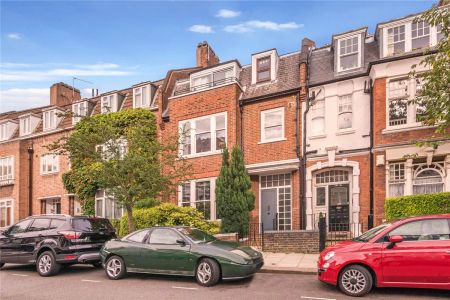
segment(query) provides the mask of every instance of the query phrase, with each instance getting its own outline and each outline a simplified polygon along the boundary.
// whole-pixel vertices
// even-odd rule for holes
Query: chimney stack
[[[60,106],[58,107],[64,106],[81,99],[81,95],[79,90],[74,88],[71,86],[62,82],[61,82],[53,84],[50,88],[50,104],[54,106]]]
[[[220,61],[218,57],[213,50],[206,41],[202,42],[197,45],[196,57],[197,67],[205,68],[214,65],[218,64]]]

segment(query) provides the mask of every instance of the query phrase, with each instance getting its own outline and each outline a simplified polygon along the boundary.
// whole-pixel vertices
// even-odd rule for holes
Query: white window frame
[[[283,107],[277,107],[279,108],[270,109],[262,111],[261,110],[260,117],[261,123],[260,132],[260,144],[263,143],[267,143],[281,141],[286,140],[285,135],[285,108]],[[271,113],[275,113],[276,112],[281,112],[281,128],[282,126],[281,133],[282,133],[281,137],[274,138],[270,139],[267,139],[265,135],[266,135],[265,131],[266,115]]]
[[[389,163],[388,168],[388,175],[389,173],[388,184],[389,184],[388,191],[385,191],[387,192],[389,197],[395,197],[404,196],[405,194],[406,186],[405,188],[406,178],[406,166],[405,162],[392,162],[394,163]],[[403,191],[402,195],[393,195],[391,186],[392,186],[396,185],[402,185],[403,187]],[[400,173],[402,170],[403,174]]]
[[[149,83],[148,85],[144,85],[137,87],[133,88],[133,108],[146,108],[150,107],[151,103],[151,87]],[[144,102],[143,92],[144,88],[147,89],[147,96]],[[136,98],[137,95],[140,95],[140,103],[136,103],[139,101]]]
[[[50,153],[49,154],[45,154],[41,156],[40,161],[40,173],[41,175],[45,175],[54,174],[59,172],[59,155],[58,155]],[[48,169],[49,166],[51,166],[51,170],[49,172]]]
[[[0,125],[0,141],[4,141],[9,139],[8,128],[8,122],[6,122],[1,124]]]
[[[104,114],[105,114],[118,111],[118,98],[117,94],[109,94],[111,95],[102,96],[100,102],[101,100],[101,113]]]
[[[337,39],[337,46],[336,44],[338,54],[337,56],[337,60],[338,72],[344,72],[357,69],[361,67],[362,60],[362,56],[361,54],[362,50],[361,37],[361,32],[356,35],[348,36]],[[358,39],[358,50],[359,51],[355,52],[354,51],[349,53],[341,54],[341,49],[340,45],[341,41],[347,40],[355,38],[356,36]],[[341,66],[341,57],[346,56],[352,55],[356,54],[357,52],[357,66],[347,69],[343,69]]]
[[[183,183],[179,185],[178,192],[178,206],[182,206],[188,202],[183,202],[182,196],[182,184],[190,184],[190,197],[189,206],[195,208],[196,208],[196,182],[210,181],[210,206],[211,210],[210,213],[211,217],[209,220],[213,221],[214,220],[218,220],[216,217],[217,213],[216,200],[215,194],[216,182],[216,177],[210,177],[208,178],[194,179]]]
[[[338,124],[337,125],[338,131],[347,131],[352,130],[354,126],[353,106],[353,94],[347,94],[345,95],[339,96],[338,101],[338,115],[337,120]],[[340,128],[340,116],[348,113],[352,114],[351,115],[351,126],[346,128]],[[342,110],[341,112],[341,108],[342,106]]]
[[[72,120],[72,124],[74,125],[80,121],[83,117],[87,116],[88,112],[88,105],[87,101],[83,101],[79,102],[72,104],[72,114],[73,112]]]
[[[31,116],[28,116],[20,118],[20,136],[28,135],[32,133],[31,126]]]
[[[0,186],[6,185],[15,183],[14,182],[14,156],[3,156],[5,157],[0,157]],[[6,173],[2,172],[6,169]]]
[[[428,37],[428,45],[423,48],[425,48],[429,47],[431,44],[431,26],[426,22],[422,20],[419,20],[419,21],[411,23],[411,46],[412,50],[416,50],[413,48],[412,49],[412,44],[415,39],[419,39],[424,37]],[[414,29],[413,28],[413,24],[417,24],[418,27],[420,23],[421,24],[423,25],[423,28],[417,28],[416,31],[422,30],[423,32],[423,34],[419,36],[413,37],[413,33]],[[424,34],[426,28],[428,28],[428,34]],[[422,48],[416,48],[419,49],[424,49]]]
[[[218,154],[222,153],[222,149],[217,150],[216,139],[216,132],[217,134],[216,125],[216,118],[219,116],[224,116],[225,120],[225,144],[228,145],[228,125],[227,112],[220,113],[209,115],[187,120],[180,121],[179,124],[180,141],[179,148],[179,156],[182,157],[189,158],[210,155]],[[209,118],[210,122],[211,147],[211,151],[206,151],[197,153],[196,148],[196,121],[202,120]],[[190,136],[191,154],[183,154],[183,130],[184,126],[188,121],[190,124]]]
[[[106,201],[111,201],[112,203],[111,207],[111,211],[113,219],[120,219],[124,214],[124,210],[123,205],[120,209],[120,216],[116,216],[115,214],[116,210],[116,205],[120,205],[114,199],[114,197],[110,196],[107,191],[103,190],[98,190],[95,195],[94,200],[95,198],[95,207],[94,205],[95,212],[95,216],[98,217],[106,218],[105,212],[106,206]],[[102,201],[102,213],[101,215],[97,214],[97,203],[98,201]],[[99,197],[97,194],[99,193],[100,191],[103,195]]]
[[[385,57],[386,56],[391,56],[404,53],[406,52],[407,36],[408,36],[407,31],[406,24],[398,24],[385,29],[386,40],[386,47],[385,45],[386,53]],[[404,27],[404,38],[405,39],[394,42],[395,34],[393,35],[392,39],[392,43],[389,42],[389,30],[391,29],[393,30],[398,27]],[[403,52],[397,53],[394,52],[394,45],[397,43],[404,43],[404,45]],[[392,53],[390,53],[390,49],[389,51],[391,44],[392,46]]]
[[[311,114],[311,120],[309,126],[312,127],[315,119],[322,119],[323,121],[323,131],[321,132],[313,132],[312,130],[308,130],[310,140],[312,138],[322,137],[326,136],[326,100],[324,99],[317,99],[311,107],[310,116]],[[310,134],[313,133],[315,134]]]
[[[52,110],[47,110],[43,112],[43,130],[46,131],[50,130],[55,129],[57,128],[58,122],[57,110],[55,109],[50,109]]]
[[[408,75],[401,75],[386,79],[386,129],[389,130],[394,129],[398,129],[423,126],[422,122],[417,120],[417,109],[419,105],[413,102],[412,101],[420,91],[422,84],[417,83],[417,78],[409,78]],[[398,101],[402,100],[407,103],[407,107],[406,124],[392,125],[390,123],[390,110],[389,105],[391,101]],[[394,81],[399,81],[402,80],[406,80],[406,87],[407,91],[404,95],[396,96],[391,97],[390,92],[390,83]],[[420,77],[419,73],[416,77]]]
[[[14,224],[15,223],[14,218],[14,200],[10,198],[0,198],[0,218],[6,217],[2,215],[1,214],[1,209],[6,208],[4,209],[10,208],[10,214],[11,218],[10,223],[7,223],[5,220],[5,226],[10,226]],[[6,210],[5,211],[6,213]]]

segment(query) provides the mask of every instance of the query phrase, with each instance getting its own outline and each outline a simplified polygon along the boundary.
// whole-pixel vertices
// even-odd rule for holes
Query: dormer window
[[[270,73],[271,65],[271,56],[267,56],[257,59],[257,82],[261,82],[270,80],[271,78],[271,71]]]
[[[31,134],[31,116],[27,116],[20,119],[20,135],[22,136],[26,135]]]
[[[388,29],[387,45],[388,49],[388,55],[393,55],[400,54],[405,52],[405,25],[402,25],[394,27]]]
[[[58,114],[59,111],[55,109],[51,109],[53,110],[48,110],[43,112],[43,130],[45,131],[49,130],[56,129],[61,118]]]
[[[101,113],[103,114],[113,112],[117,112],[118,110],[119,103],[118,102],[118,95],[117,93],[115,94],[111,94],[106,96],[102,96],[101,99]]]
[[[72,124],[74,125],[78,122],[84,117],[87,116],[88,112],[88,103],[87,101],[84,101],[80,102],[72,104],[72,114],[73,112],[72,119]]]
[[[15,121],[8,120],[10,121],[6,121],[0,124],[0,141],[4,141],[10,139],[16,131],[18,127],[18,123]]]
[[[424,48],[429,46],[430,44],[430,28],[428,24],[424,21],[421,21],[417,22],[413,22],[412,25],[411,29],[412,39],[412,50]]]
[[[354,36],[346,38],[338,39],[338,61],[339,71],[344,71],[359,68],[361,65],[360,41],[361,39],[359,34],[358,36]]]
[[[147,85],[143,86],[137,87],[133,89],[133,108],[138,108],[149,107],[151,103],[151,89],[150,85]]]

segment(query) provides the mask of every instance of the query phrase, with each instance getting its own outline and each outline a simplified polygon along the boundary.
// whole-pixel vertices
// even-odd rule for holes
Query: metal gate
[[[252,246],[261,249],[263,249],[264,245],[264,228],[263,223],[249,223],[248,227],[247,234],[241,238],[239,239],[240,243],[248,246]]]

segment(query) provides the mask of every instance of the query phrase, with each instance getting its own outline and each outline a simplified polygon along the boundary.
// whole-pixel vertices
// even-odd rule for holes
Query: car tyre
[[[198,284],[207,287],[215,285],[220,279],[220,268],[217,262],[212,259],[206,258],[202,259],[202,261],[201,259],[196,268],[195,276]]]
[[[49,251],[44,251],[46,252],[41,253],[38,258],[36,264],[36,269],[40,276],[47,277],[56,275],[60,271],[61,267],[61,264],[57,263],[54,255],[53,252]]]
[[[123,278],[126,274],[126,267],[124,261],[121,257],[114,255],[107,259],[105,266],[105,272],[109,279],[113,280],[117,280]]]
[[[360,297],[365,295],[370,292],[373,286],[373,279],[371,274],[368,269],[362,266],[358,265],[351,265],[344,268],[339,277],[338,285],[340,290],[347,295],[356,297]]]

